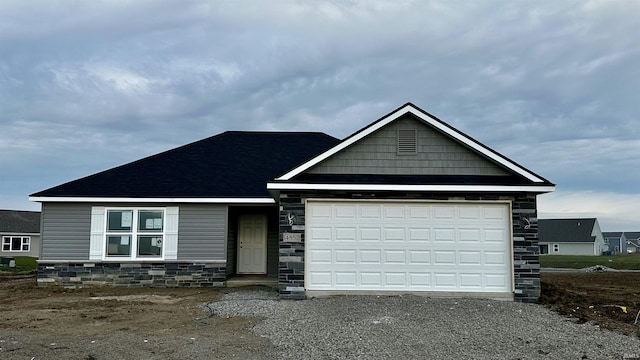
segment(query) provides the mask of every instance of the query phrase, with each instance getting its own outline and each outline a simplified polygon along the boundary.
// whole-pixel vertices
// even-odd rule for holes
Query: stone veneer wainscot
[[[124,263],[110,262],[61,262],[49,263],[45,261],[38,264],[38,277],[37,281],[39,285],[61,285],[67,287],[78,287],[88,285],[110,285],[132,287],[152,286],[157,287],[225,287],[226,274],[226,265],[217,263],[181,262],[128,262]]]

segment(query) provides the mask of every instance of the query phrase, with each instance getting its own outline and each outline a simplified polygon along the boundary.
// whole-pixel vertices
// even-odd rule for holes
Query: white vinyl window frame
[[[175,206],[158,207],[144,206],[121,206],[115,207],[91,206],[91,222],[89,256],[89,260],[100,261],[133,262],[172,260],[177,260],[179,212],[179,207]],[[152,211],[163,210],[162,241],[162,256],[137,256],[137,235],[153,234],[153,232],[127,232],[126,234],[131,234],[131,240],[136,242],[130,252],[130,256],[107,256],[107,234],[112,234],[112,231],[107,232],[108,210],[133,210],[137,215],[141,211],[149,210]],[[131,219],[132,224],[137,225],[138,217]],[[124,231],[116,233],[125,235]],[[161,232],[155,232],[159,235]]]
[[[145,259],[164,260],[164,244],[166,224],[165,208],[155,207],[107,207],[105,211],[104,248],[103,259],[107,260],[116,259],[127,259],[136,260]],[[141,237],[154,237],[160,239],[160,255],[139,255]],[[128,238],[129,255],[109,255],[108,249],[110,244],[108,240],[110,237],[119,238]],[[109,214],[120,212],[122,214],[127,213],[131,214],[129,219],[123,220],[128,222],[129,226],[129,230],[117,230],[109,229]],[[151,225],[151,229],[142,229],[141,226],[140,214],[144,212],[161,212],[161,222],[157,225],[160,229],[154,229],[154,224]]]
[[[3,236],[2,241],[2,252],[30,252],[30,236]],[[17,250],[15,247],[14,241],[18,241]]]

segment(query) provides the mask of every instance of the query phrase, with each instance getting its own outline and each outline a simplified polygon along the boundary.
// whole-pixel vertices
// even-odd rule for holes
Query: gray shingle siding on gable
[[[228,207],[225,205],[180,205],[178,236],[178,260],[226,260],[226,256],[227,220]]]
[[[469,149],[410,116],[406,116],[388,125],[308,170],[307,173],[316,174],[373,174],[396,175],[404,174],[411,175],[511,175],[507,171]],[[398,130],[417,129],[418,152],[414,155],[398,154],[397,143],[397,136]]]
[[[91,220],[91,205],[87,204],[67,203],[42,203],[42,234],[41,255],[40,260],[89,260]]]

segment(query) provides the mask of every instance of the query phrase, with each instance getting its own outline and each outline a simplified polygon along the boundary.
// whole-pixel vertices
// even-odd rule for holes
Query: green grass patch
[[[598,256],[563,255],[540,255],[540,266],[544,268],[572,268],[579,269],[598,265],[602,265],[610,268],[622,270],[640,270],[640,254],[630,254],[626,255]]]
[[[4,264],[0,265],[0,271],[10,272],[17,273],[28,273],[37,270],[37,257],[19,256],[14,256],[12,257],[15,262],[15,267],[13,268],[9,267],[8,264]]]

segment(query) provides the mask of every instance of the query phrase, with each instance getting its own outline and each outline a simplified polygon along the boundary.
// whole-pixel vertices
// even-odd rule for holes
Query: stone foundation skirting
[[[67,287],[76,287],[98,285],[134,287],[224,287],[226,279],[226,265],[217,263],[178,262],[162,263],[135,262],[119,263],[81,262],[55,263],[40,262],[38,266],[37,284],[41,286],[56,285]]]

